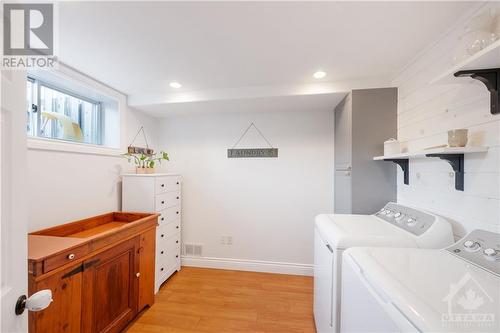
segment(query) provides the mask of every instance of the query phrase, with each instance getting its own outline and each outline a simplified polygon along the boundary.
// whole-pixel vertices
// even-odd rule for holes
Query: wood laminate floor
[[[162,287],[156,296],[155,303],[151,308],[145,310],[128,328],[127,333],[210,332],[267,332],[283,333],[306,332],[315,332],[312,309],[313,293],[313,281],[312,277],[237,271],[183,267],[180,272],[173,275]]]

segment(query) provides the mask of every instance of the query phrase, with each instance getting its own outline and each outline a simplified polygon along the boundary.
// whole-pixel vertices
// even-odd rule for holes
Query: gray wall
[[[352,173],[352,212],[362,214],[373,213],[378,210],[389,201],[395,201],[397,196],[397,182],[396,165],[390,162],[378,161],[373,161],[374,156],[383,155],[383,142],[390,138],[397,138],[397,88],[392,88],[356,90],[352,92]]]

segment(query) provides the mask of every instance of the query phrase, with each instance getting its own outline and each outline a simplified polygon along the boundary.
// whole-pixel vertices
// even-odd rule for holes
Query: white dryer
[[[341,332],[496,332],[500,332],[500,234],[479,230],[475,230],[463,239],[447,249],[438,250],[423,249],[353,248],[344,253],[344,262],[342,291]]]
[[[413,208],[404,206],[394,203],[389,203],[382,209],[374,215],[326,214],[318,215],[315,220],[314,271],[314,314],[317,333],[336,332],[340,331],[341,275],[342,252],[348,248],[355,246],[428,248],[443,248],[454,243],[451,225],[441,217]]]

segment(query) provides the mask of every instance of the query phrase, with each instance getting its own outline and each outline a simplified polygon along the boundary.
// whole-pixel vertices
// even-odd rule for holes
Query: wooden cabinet
[[[29,313],[29,331],[40,333],[65,332],[71,333],[80,331],[81,324],[82,294],[83,275],[81,265],[71,266],[36,282],[33,278],[29,278],[29,293],[31,294],[39,290],[50,289],[52,292],[53,301],[48,308],[42,311]]]
[[[180,254],[181,244],[181,190],[182,180],[180,175],[176,174],[123,174],[122,199],[123,209],[128,211],[149,212],[156,212],[160,214],[159,223],[156,233],[156,264],[154,269],[155,291],[158,291],[162,283],[166,281],[173,273],[180,270],[181,266]]]
[[[122,213],[112,213],[106,215],[36,232],[29,235],[29,294],[45,289],[52,289],[53,301],[47,309],[39,312],[29,312],[29,327],[31,333],[54,332],[80,332],[84,333],[119,332],[145,307],[154,304],[154,277],[156,230],[158,214]],[[82,246],[88,250],[81,252]],[[65,226],[68,233],[63,232]]]
[[[109,332],[119,332],[133,319],[138,310],[139,264],[137,256],[139,245],[139,240],[137,237],[120,244],[89,259],[84,261],[83,286],[84,290],[82,312],[82,332],[94,333]]]

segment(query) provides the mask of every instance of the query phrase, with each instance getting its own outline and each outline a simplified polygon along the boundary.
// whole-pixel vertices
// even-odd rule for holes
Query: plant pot
[[[139,174],[154,174],[155,172],[155,168],[144,167],[136,167],[136,173]]]

